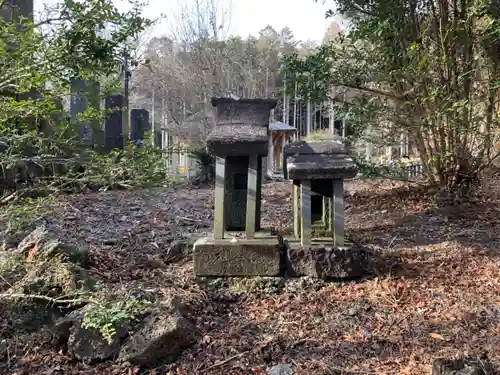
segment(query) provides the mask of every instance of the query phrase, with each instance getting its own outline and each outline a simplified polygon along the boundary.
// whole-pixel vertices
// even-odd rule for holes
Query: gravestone
[[[277,100],[263,99],[247,99],[213,98],[212,103],[216,110],[216,125],[207,138],[208,152],[216,157],[216,176],[213,236],[200,239],[194,244],[194,268],[196,276],[277,276],[280,272],[280,247],[275,237],[261,231],[260,219],[262,179],[262,158],[268,154],[268,131],[270,112],[277,105]]]
[[[89,82],[79,78],[75,78],[71,80],[70,91],[71,96],[70,105],[70,117],[72,121],[77,122],[79,114],[83,113],[92,108],[98,111],[100,107],[100,87],[99,82]],[[99,128],[98,119],[93,120],[83,121],[79,122],[80,132],[80,138],[83,144],[90,146],[95,143],[93,133]]]
[[[294,241],[290,241],[290,246],[287,253],[287,271],[290,276],[308,276],[339,279],[361,277],[367,272],[370,252],[366,249],[346,243],[344,231],[344,191],[343,187],[344,179],[356,177],[357,169],[352,158],[348,154],[338,137],[326,140],[311,141],[298,141],[285,146],[284,155],[284,172],[285,178],[292,180],[294,185],[293,197],[294,213]],[[313,215],[317,215],[319,210],[323,215],[323,224],[329,226],[330,232],[328,237],[324,236],[312,238],[313,228],[312,223]],[[317,204],[314,210],[311,204],[314,195],[323,197],[323,206]]]
[[[160,131],[156,131],[155,129],[154,136],[154,142],[155,148],[161,148],[162,146],[162,132]]]
[[[149,112],[145,109],[132,109],[130,114],[131,134],[131,140],[134,142],[143,141],[145,132],[149,130]]]
[[[106,113],[104,134],[105,134],[105,149],[107,153],[113,149],[123,149],[123,133],[122,124],[123,118],[122,114],[124,102],[124,97],[120,94],[116,95],[112,95],[105,98],[105,103]]]

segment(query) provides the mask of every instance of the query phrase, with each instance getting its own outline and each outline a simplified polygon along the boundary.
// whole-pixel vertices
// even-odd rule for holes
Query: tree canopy
[[[500,26],[497,2],[485,0],[438,0],[434,1],[406,0],[393,1],[383,0],[364,1],[352,0],[336,0],[327,15],[340,14],[350,22],[347,30],[329,43],[322,46],[316,54],[303,58],[295,54],[286,58],[286,70],[295,77],[301,94],[316,99],[335,99],[345,104],[343,110],[351,122],[356,125],[358,138],[370,130],[383,133],[388,143],[403,132],[415,144],[422,163],[431,182],[455,191],[459,187],[470,187],[472,182],[477,181],[480,173],[496,159],[500,150],[496,148],[499,131],[498,105],[500,72],[499,68]]]

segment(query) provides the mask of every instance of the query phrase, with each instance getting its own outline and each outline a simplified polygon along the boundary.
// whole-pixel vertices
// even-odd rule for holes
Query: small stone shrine
[[[344,243],[344,214],[343,181],[356,175],[357,171],[353,162],[338,139],[293,142],[284,147],[283,158],[284,176],[294,182],[294,226],[295,238],[285,238],[262,229],[260,223],[261,200],[262,158],[268,153],[268,132],[270,112],[276,105],[276,100],[219,98],[211,101],[216,110],[216,125],[206,141],[210,153],[216,157],[216,179],[213,235],[195,241],[193,255],[195,276],[276,276],[308,276],[333,279],[356,278],[366,274],[367,254],[366,250]],[[326,204],[319,207],[323,218],[323,226],[330,227],[329,235],[313,236],[311,194],[319,195]]]
[[[343,185],[344,179],[354,178],[358,171],[353,160],[348,154],[340,139],[331,137],[333,139],[302,141],[295,142],[285,146],[283,163],[285,178],[293,180],[294,231],[295,241],[290,241],[287,257],[287,271],[290,276],[300,276],[305,275],[326,278],[354,278],[362,276],[365,272],[366,258],[367,252],[350,244],[346,244],[344,233],[344,192]],[[313,209],[311,202],[313,197],[322,197],[320,208],[323,230],[319,236],[313,236],[313,226],[312,217],[319,209]]]
[[[216,177],[213,237],[200,239],[194,245],[194,262],[195,274],[199,276],[258,276],[262,275],[277,276],[280,271],[280,256],[279,245],[275,237],[260,231],[262,175],[262,157],[266,156],[268,151],[268,132],[270,112],[277,105],[277,100],[263,99],[247,99],[213,98],[212,103],[216,110],[216,125],[207,140],[208,151],[216,157]]]

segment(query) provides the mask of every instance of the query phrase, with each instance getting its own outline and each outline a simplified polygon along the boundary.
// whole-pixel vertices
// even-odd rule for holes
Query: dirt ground
[[[347,182],[346,233],[351,240],[373,247],[382,253],[385,260],[376,277],[354,283],[327,283],[311,280],[225,280],[197,282],[193,276],[190,256],[172,263],[167,248],[171,242],[190,233],[211,231],[214,192],[210,187],[98,193],[63,197],[54,202],[52,224],[64,229],[68,236],[91,249],[94,276],[120,287],[142,286],[160,297],[178,293],[189,306],[189,318],[202,332],[197,345],[186,350],[176,363],[159,368],[147,370],[109,363],[96,366],[89,366],[73,362],[62,352],[57,353],[41,346],[29,345],[23,350],[24,358],[12,358],[11,374],[176,374],[180,375],[263,374],[273,365],[284,362],[293,366],[295,375],[345,374],[430,374],[430,366],[434,358],[486,352],[496,365],[500,366],[500,192],[498,181],[493,181],[477,199],[458,205],[436,205],[435,200],[389,181]],[[291,225],[291,185],[284,183],[265,184],[262,203],[264,225],[285,228]]]

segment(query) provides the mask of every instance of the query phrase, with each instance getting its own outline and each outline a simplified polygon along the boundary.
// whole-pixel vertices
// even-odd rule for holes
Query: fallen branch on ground
[[[4,293],[0,295],[0,299],[28,299],[43,300],[53,304],[86,304],[91,303],[95,304],[96,301],[85,299],[78,298],[72,299],[64,299],[65,296],[56,298],[43,295],[39,295],[16,293]]]

